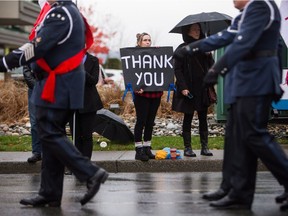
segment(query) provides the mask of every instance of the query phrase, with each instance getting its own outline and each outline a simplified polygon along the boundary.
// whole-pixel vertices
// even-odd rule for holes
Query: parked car
[[[125,89],[125,85],[124,81],[123,74],[122,70],[110,69],[104,69],[102,65],[100,65],[99,78],[98,84],[96,85],[101,86],[114,87],[116,86],[120,88],[120,90],[124,91]]]
[[[119,86],[121,90],[125,90],[125,85],[124,81],[123,72],[122,70],[112,69],[105,69],[105,72],[108,77],[113,80],[115,85]]]

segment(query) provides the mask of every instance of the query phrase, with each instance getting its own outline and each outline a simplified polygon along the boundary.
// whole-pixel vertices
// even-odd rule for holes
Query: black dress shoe
[[[107,179],[109,175],[104,169],[100,168],[95,174],[95,175],[90,178],[87,182],[87,187],[88,189],[86,193],[80,201],[81,205],[84,205],[94,197],[99,190],[101,183],[104,183]]]
[[[26,160],[28,161],[26,162],[31,163],[36,163],[37,161],[41,161],[42,159],[41,154],[34,154]]]
[[[288,191],[283,192],[281,195],[280,195],[275,198],[276,203],[282,203],[286,200],[288,199]]]
[[[46,206],[51,207],[60,207],[61,205],[61,201],[57,200],[51,201],[53,200],[48,200],[42,196],[39,195],[34,198],[29,198],[20,200],[20,204],[25,205],[29,205],[35,207],[44,207]]]
[[[230,198],[228,195],[223,198],[217,201],[212,202],[211,201],[210,206],[213,207],[220,209],[245,209],[250,210],[252,205],[239,200]]]
[[[203,194],[202,198],[210,201],[214,201],[219,200],[226,196],[228,193],[229,192],[225,191],[221,188],[219,188],[219,189],[213,192]]]

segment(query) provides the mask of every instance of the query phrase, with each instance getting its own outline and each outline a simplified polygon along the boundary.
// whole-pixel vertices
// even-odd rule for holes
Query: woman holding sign
[[[213,65],[214,61],[210,53],[199,53],[192,56],[186,56],[182,58],[174,58],[174,70],[176,78],[176,86],[177,92],[174,93],[172,104],[172,110],[179,112],[184,113],[184,117],[182,127],[182,132],[184,144],[184,156],[191,157],[196,157],[196,154],[193,152],[191,142],[191,125],[193,117],[195,111],[197,111],[199,122],[199,130],[201,146],[201,155],[210,156],[214,155],[208,150],[208,129],[207,118],[208,108],[211,103],[208,96],[208,89],[204,85],[203,80],[209,68]],[[205,37],[201,29],[200,24],[196,23],[188,26],[184,26],[182,30],[182,35],[184,42],[176,49],[179,49],[188,44],[196,41]]]
[[[136,122],[134,130],[135,147],[136,153],[135,158],[136,160],[147,161],[150,159],[155,159],[155,155],[151,151],[151,142],[153,130],[154,122],[161,100],[161,96],[163,95],[163,91],[153,92],[150,91],[148,92],[141,89],[139,90],[135,90],[134,94],[135,94],[134,102],[136,113]],[[137,41],[137,47],[151,47],[151,36],[147,33],[139,33],[136,35]]]

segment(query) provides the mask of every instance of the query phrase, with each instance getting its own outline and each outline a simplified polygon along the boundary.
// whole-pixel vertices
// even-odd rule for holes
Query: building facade
[[[0,57],[1,57],[9,52],[13,49],[17,48],[26,42],[27,42],[29,33],[33,25],[36,20],[40,10],[38,3],[38,1],[24,0],[10,0],[6,1],[0,1]],[[0,79],[4,77],[2,73],[2,77],[0,74]]]

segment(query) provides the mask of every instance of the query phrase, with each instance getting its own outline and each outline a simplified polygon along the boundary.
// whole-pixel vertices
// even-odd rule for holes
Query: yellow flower
[[[155,159],[160,160],[166,159],[167,155],[168,155],[167,151],[163,150],[159,150],[157,151],[156,152]]]

